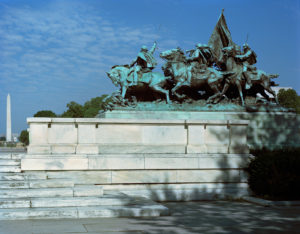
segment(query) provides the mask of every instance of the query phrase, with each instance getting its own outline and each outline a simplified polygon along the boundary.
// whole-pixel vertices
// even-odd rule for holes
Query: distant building
[[[271,87],[274,91],[276,95],[277,96],[279,92],[280,89],[286,90],[290,89],[294,89],[291,87],[283,87],[277,86],[279,87]],[[274,99],[273,96],[274,95],[272,95],[268,92],[266,90],[266,93],[269,97],[270,99]],[[257,96],[261,98],[262,97],[263,97],[262,95],[258,93]]]
[[[12,141],[15,142],[19,142],[19,134],[17,133],[13,133],[12,136]]]

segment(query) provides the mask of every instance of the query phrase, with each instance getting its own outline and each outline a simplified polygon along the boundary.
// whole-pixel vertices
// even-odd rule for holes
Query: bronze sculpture
[[[246,42],[243,46],[243,51],[241,51],[239,46],[233,42],[222,11],[221,15],[209,40],[208,44],[204,44],[198,43],[195,49],[187,50],[187,57],[180,48],[168,50],[160,53],[160,57],[166,62],[162,67],[164,74],[152,71],[158,63],[153,55],[157,45],[156,41],[148,52],[147,46],[143,46],[134,61],[129,65],[115,65],[107,74],[114,84],[120,87],[120,95],[114,100],[119,100],[120,105],[129,105],[128,99],[134,102],[144,101],[137,95],[135,91],[143,89],[142,96],[148,96],[144,94],[150,90],[151,101],[156,100],[165,99],[167,104],[171,104],[171,100],[177,103],[187,102],[192,103],[204,97],[198,94],[204,92],[205,99],[207,104],[217,103],[224,99],[231,101],[227,94],[230,89],[237,90],[238,92],[234,91],[240,99],[242,106],[245,106],[245,97],[259,93],[268,100],[269,98],[265,91],[271,93],[274,97],[276,103],[278,103],[276,95],[270,86],[276,86],[275,82],[270,79],[278,77],[278,74],[268,74],[261,70],[256,69],[254,65],[256,62],[256,54]],[[160,94],[156,99],[157,93]]]
[[[139,52],[137,57],[130,65],[131,68],[134,68],[133,71],[133,81],[132,85],[136,85],[143,75],[143,73],[150,72],[152,71],[157,64],[156,60],[153,55],[154,52],[156,48],[156,43],[155,41],[152,47],[149,52],[146,46],[142,46],[140,52]],[[136,64],[136,66],[134,67],[133,66]]]

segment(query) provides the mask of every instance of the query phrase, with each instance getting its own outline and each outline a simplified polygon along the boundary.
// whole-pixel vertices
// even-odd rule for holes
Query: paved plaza
[[[203,201],[199,202],[176,202],[164,203],[171,211],[171,216],[144,218],[106,218],[84,219],[37,220],[0,221],[0,234],[56,234],[67,233],[80,234],[87,233],[91,234],[102,233],[107,233],[111,234],[116,233],[153,233],[157,234],[162,233],[176,233],[180,234],[187,233],[300,233],[300,206],[288,207],[264,207],[244,202],[218,201]]]

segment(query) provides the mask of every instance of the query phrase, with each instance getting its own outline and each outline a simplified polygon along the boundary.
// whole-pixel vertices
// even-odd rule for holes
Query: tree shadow
[[[132,224],[140,225],[144,225],[146,230],[142,233],[200,233],[204,232],[213,233],[281,233],[294,232],[300,228],[299,222],[300,216],[300,211],[299,207],[295,208],[269,208],[258,206],[244,202],[238,199],[246,192],[252,193],[247,185],[247,175],[245,169],[253,156],[247,153],[242,152],[234,154],[235,159],[234,166],[230,154],[219,154],[221,158],[217,160],[217,168],[222,168],[222,173],[215,178],[215,186],[218,181],[223,183],[222,192],[219,194],[218,187],[210,188],[203,186],[206,183],[199,183],[199,188],[195,187],[191,189],[174,190],[168,182],[167,177],[162,189],[158,191],[150,186],[148,186],[149,198],[161,203],[170,209],[171,216],[145,219],[136,218]],[[280,113],[269,111],[264,114],[258,113],[251,113],[251,118],[247,130],[248,144],[251,150],[266,148],[271,149],[300,147],[300,120],[299,116],[288,113]],[[213,132],[220,142],[228,138],[228,132]],[[240,144],[232,142],[230,147],[233,152],[237,152],[241,151]],[[245,115],[241,114],[237,116],[241,119],[246,119]],[[246,185],[242,190],[241,184]]]
[[[300,115],[293,113],[283,112],[269,111],[263,112],[265,113],[259,112],[255,113],[251,113],[250,118],[250,122],[247,131],[248,143],[251,150],[253,150],[265,148],[270,150],[286,148],[295,148],[300,147]],[[244,113],[237,116],[241,119],[247,119]]]

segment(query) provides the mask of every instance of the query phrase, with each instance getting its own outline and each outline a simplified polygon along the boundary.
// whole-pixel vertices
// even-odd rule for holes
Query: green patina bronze
[[[226,110],[252,110],[264,108],[279,108],[277,97],[271,87],[277,85],[272,79],[279,76],[276,74],[268,74],[261,70],[256,69],[254,65],[256,62],[256,54],[246,42],[243,46],[243,51],[238,45],[233,42],[222,10],[221,15],[207,44],[197,43],[194,49],[189,50],[184,53],[180,48],[172,49],[160,53],[160,57],[166,62],[162,67],[163,73],[151,72],[157,64],[154,54],[157,44],[155,41],[150,51],[143,45],[137,56],[130,65],[114,65],[107,74],[114,84],[121,89],[109,96],[112,101],[107,105],[107,109],[129,109],[158,110],[162,109],[169,110]],[[275,103],[269,102],[269,97],[264,91],[271,93],[274,97]],[[265,100],[256,97],[257,93],[261,94]]]

